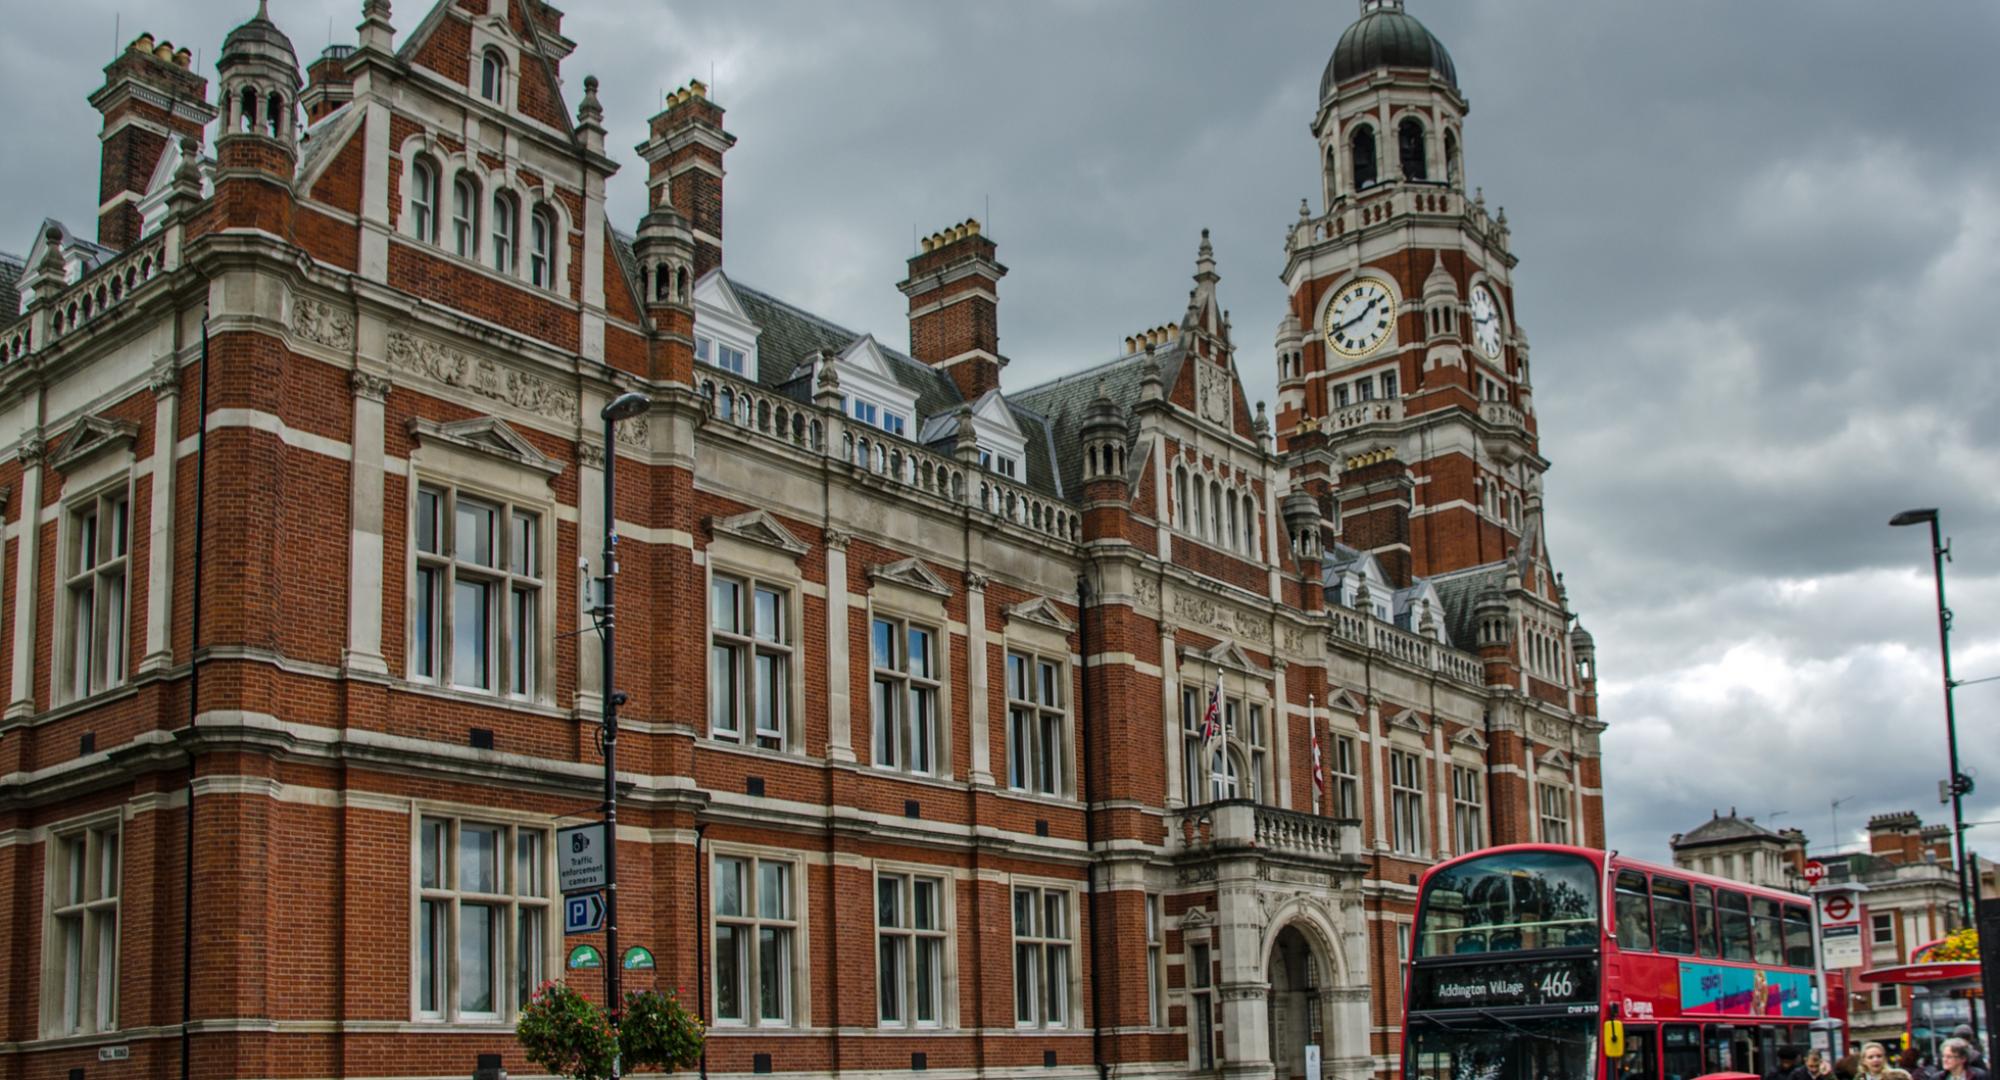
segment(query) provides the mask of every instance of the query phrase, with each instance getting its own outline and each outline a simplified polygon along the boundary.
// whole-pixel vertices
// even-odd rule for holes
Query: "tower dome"
[[[217,66],[228,66],[232,61],[254,59],[266,60],[297,69],[297,60],[295,50],[288,36],[268,17],[267,0],[260,0],[259,8],[255,16],[231,31],[225,38]]]
[[[1404,11],[1402,0],[1362,0],[1362,16],[1343,33],[1325,68],[1321,85],[1321,101],[1328,99],[1341,83],[1384,67],[1424,69],[1433,72],[1454,90],[1458,89],[1455,66],[1447,48],[1421,22]]]

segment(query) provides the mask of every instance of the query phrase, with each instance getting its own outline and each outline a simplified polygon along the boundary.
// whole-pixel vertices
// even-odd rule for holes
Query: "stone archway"
[[[1331,976],[1326,957],[1321,956],[1307,936],[1295,925],[1285,925],[1277,934],[1267,957],[1269,1049],[1275,1080],[1322,1080],[1328,1058],[1328,1033],[1325,995]],[[1321,1048],[1321,1076],[1308,1076],[1305,1050],[1309,1044]]]

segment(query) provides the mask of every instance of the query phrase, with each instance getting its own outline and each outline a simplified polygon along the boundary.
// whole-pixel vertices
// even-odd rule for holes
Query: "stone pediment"
[[[1325,704],[1329,710],[1337,709],[1358,716],[1362,715],[1367,711],[1362,703],[1351,693],[1345,689],[1339,689],[1328,698]]]
[[[1430,732],[1430,725],[1412,709],[1403,709],[1388,718],[1388,724],[1393,727],[1398,727],[1427,736]]]
[[[877,583],[892,583],[943,597],[951,595],[952,589],[921,560],[913,557],[895,562],[876,565],[869,570],[870,580]]]
[[[443,424],[421,418],[410,420],[409,432],[420,443],[436,442],[491,457],[553,477],[562,471],[563,465],[538,450],[505,421],[490,416]]]
[[[1476,730],[1468,728],[1453,736],[1451,742],[1455,745],[1473,748],[1484,752],[1488,746],[1486,739]]]
[[[740,540],[773,548],[783,552],[795,560],[807,553],[809,546],[789,531],[768,511],[759,509],[727,517],[711,517],[708,524],[715,535],[732,537]]]
[[[1045,625],[1066,635],[1075,630],[1075,624],[1067,618],[1056,604],[1046,597],[1038,597],[1010,607],[1007,612],[1008,617],[1021,619]]]
[[[1207,649],[1184,647],[1182,651],[1183,658],[1250,673],[1262,677],[1268,677],[1272,671],[1253,660],[1234,640],[1224,640]]]
[[[1538,766],[1544,766],[1558,770],[1567,771],[1572,767],[1572,761],[1568,754],[1561,750],[1555,750],[1538,760]]]
[[[62,443],[62,448],[50,458],[50,465],[59,473],[68,473],[103,452],[117,448],[129,449],[138,432],[137,425],[129,421],[111,420],[100,416],[88,415],[78,420]]]

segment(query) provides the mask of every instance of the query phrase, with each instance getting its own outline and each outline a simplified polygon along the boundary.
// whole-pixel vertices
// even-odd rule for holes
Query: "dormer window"
[[[506,67],[505,59],[498,49],[489,48],[484,52],[481,62],[480,85],[480,96],[486,100],[498,104],[502,103],[502,99]]]
[[[1015,459],[1005,455],[998,455],[988,450],[982,449],[979,455],[980,464],[982,468],[1010,479],[1016,478],[1018,467]]]
[[[741,377],[746,375],[746,357],[744,351],[704,335],[698,335],[696,339],[696,359]]]

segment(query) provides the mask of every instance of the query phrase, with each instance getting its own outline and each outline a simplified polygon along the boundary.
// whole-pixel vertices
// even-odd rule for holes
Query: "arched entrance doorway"
[[[1269,976],[1269,1047],[1277,1080],[1322,1080],[1321,1076],[1309,1076],[1307,1069],[1307,1046],[1319,1047],[1322,1075],[1330,1056],[1327,1044],[1323,992],[1329,981],[1322,957],[1318,956],[1306,936],[1295,926],[1287,926],[1279,932],[1266,965]]]

